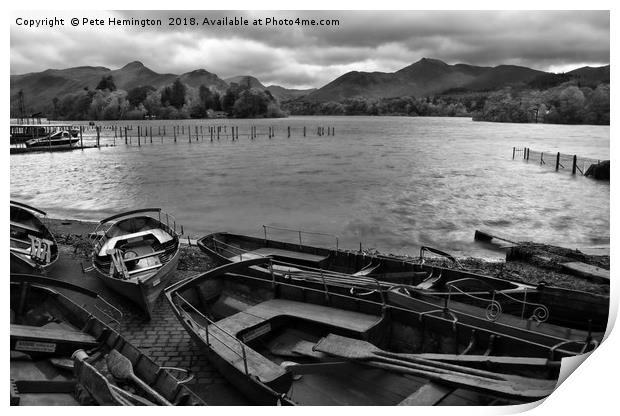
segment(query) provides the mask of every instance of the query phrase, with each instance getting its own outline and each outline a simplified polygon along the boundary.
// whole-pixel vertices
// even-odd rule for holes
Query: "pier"
[[[11,146],[11,154],[54,151],[80,150],[123,145],[128,146],[141,147],[146,145],[170,143],[186,143],[230,141],[266,139],[282,138],[286,139],[297,138],[332,136],[336,136],[336,129],[332,126],[280,126],[266,125],[258,126],[250,124],[246,126],[242,126],[231,124],[161,124],[157,125],[145,124],[116,124],[112,125],[75,125],[71,127],[79,131],[77,143],[71,146],[42,146],[35,148],[27,148],[23,142]]]

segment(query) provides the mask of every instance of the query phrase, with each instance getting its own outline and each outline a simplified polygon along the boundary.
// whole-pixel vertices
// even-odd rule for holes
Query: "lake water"
[[[549,168],[532,161],[512,160],[512,146],[605,159],[609,158],[609,127],[489,123],[460,118],[360,117],[292,117],[279,120],[204,120],[124,122],[120,123],[154,127],[155,135],[164,124],[172,137],[172,125],[203,126],[204,140],[196,142],[192,126],[193,143],[188,143],[187,128],[175,144],[169,136],[162,145],[159,136],[138,148],[134,137],[131,147],[116,139],[117,146],[69,152],[11,155],[11,198],[39,207],[54,217],[96,220],[121,210],[157,206],[173,214],[189,235],[200,236],[210,232],[225,231],[262,236],[262,224],[336,234],[342,248],[358,248],[360,244],[386,252],[417,255],[420,245],[429,245],[461,255],[490,255],[486,248],[473,243],[474,229],[483,229],[509,236],[577,248],[609,245],[610,221],[610,184]],[[239,126],[240,140],[223,139],[211,142],[206,127],[215,124]],[[267,125],[276,127],[276,136],[270,139],[263,135],[252,141],[246,136],[250,125],[256,125],[259,133],[267,133]],[[317,126],[335,127],[336,136],[316,136]],[[273,238],[296,238],[296,234],[274,233]],[[292,126],[291,138],[287,138],[286,126]],[[302,127],[307,126],[307,137],[302,136]],[[333,241],[325,236],[325,246]]]

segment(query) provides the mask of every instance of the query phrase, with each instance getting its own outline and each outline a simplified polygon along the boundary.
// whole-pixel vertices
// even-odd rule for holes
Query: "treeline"
[[[415,116],[434,116],[467,117],[478,108],[482,108],[483,102],[481,97],[473,96],[466,100],[461,100],[450,96],[440,97],[428,97],[418,98],[409,96],[374,99],[359,98],[347,99],[337,103],[333,101],[321,103],[306,102],[302,100],[291,101],[283,103],[283,108],[291,114],[296,115],[392,115]]]
[[[300,99],[282,103],[283,110],[295,115],[385,115],[471,117],[475,120],[486,121],[523,123],[533,122],[563,124],[599,124],[608,125],[610,121],[610,90],[609,83],[588,83],[571,80],[563,74],[551,74],[545,77],[539,77],[529,84],[504,88],[494,92],[482,92],[454,89],[437,96],[419,98],[408,96],[392,98],[370,99],[362,98],[348,99],[338,102],[308,102]]]
[[[534,122],[560,124],[591,124],[610,125],[610,89],[609,84],[600,84],[594,88],[581,86],[573,82],[568,82],[546,90],[504,88],[489,95],[482,110],[473,114],[474,120],[502,122]]]
[[[149,86],[140,86],[127,91],[117,89],[111,76],[103,77],[94,91],[87,88],[81,91],[52,99],[52,107],[48,112],[54,120],[108,120],[153,118],[164,119],[179,119],[221,117],[248,118],[281,117],[285,116],[277,101],[270,92],[232,83],[223,94],[204,85],[194,88],[187,86],[177,78],[172,84],[159,89]]]

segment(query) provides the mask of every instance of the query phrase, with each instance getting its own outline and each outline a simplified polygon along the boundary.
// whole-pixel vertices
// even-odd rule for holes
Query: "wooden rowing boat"
[[[174,219],[159,208],[147,208],[121,213],[101,220],[91,236],[93,245],[92,262],[98,276],[111,289],[133,301],[150,317],[155,302],[175,272],[179,258],[179,240]]]
[[[68,405],[89,404],[112,405],[145,405],[162,404],[155,399],[159,396],[165,399],[162,403],[176,405],[205,405],[203,401],[183,384],[190,379],[178,380],[168,370],[161,367],[130,343],[112,327],[120,326],[121,313],[93,292],[59,280],[33,275],[12,274],[10,288],[11,405]],[[148,384],[141,387],[139,383],[116,378],[111,373],[111,356],[128,360],[136,377]]]
[[[11,272],[16,273],[25,273],[40,272],[48,270],[53,266],[58,259],[59,255],[57,243],[53,235],[44,224],[39,217],[45,217],[46,213],[36,208],[14,201],[10,201],[10,262]]]
[[[260,257],[271,257],[278,265],[275,271],[293,275],[300,270],[313,268],[362,278],[367,277],[381,281],[384,288],[397,288],[408,296],[423,297],[429,301],[438,303],[437,298],[449,298],[451,303],[469,310],[469,304],[479,308],[470,310],[490,310],[491,318],[496,319],[503,313],[519,317],[525,322],[532,320],[538,323],[544,322],[573,330],[602,332],[606,329],[609,310],[609,297],[585,292],[549,286],[543,283],[534,285],[452,268],[441,267],[383,256],[311,246],[229,233],[214,233],[198,239],[198,246],[219,264],[227,264]],[[424,247],[424,249],[452,257],[441,251]]]
[[[547,360],[548,348],[525,340],[497,335],[488,330],[463,323],[442,314],[418,312],[348,295],[332,285],[276,279],[271,281],[247,272],[250,267],[264,266],[269,260],[259,258],[229,264],[174,284],[165,290],[166,297],[178,319],[194,340],[204,348],[209,359],[229,381],[256,403],[269,404],[335,405],[454,404],[499,404],[529,402],[550,394],[557,378],[558,363]],[[397,355],[369,360],[348,352],[323,351],[318,347],[322,340],[334,336],[344,337],[350,346],[366,340],[379,350]],[[507,371],[513,362],[533,370],[527,377]],[[444,392],[431,400],[424,399],[421,389]],[[496,371],[479,370],[475,363],[493,362]],[[557,353],[571,355],[560,347]]]

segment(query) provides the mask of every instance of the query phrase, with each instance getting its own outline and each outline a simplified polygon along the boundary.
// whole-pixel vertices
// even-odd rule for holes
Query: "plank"
[[[399,403],[398,406],[433,406],[437,404],[453,391],[455,389],[432,382],[431,381],[423,386]]]
[[[263,247],[248,253],[254,253],[265,257],[268,256],[275,256],[289,258],[291,259],[309,261],[319,263],[327,258],[327,256],[314,255],[312,254],[295,251],[273,248],[267,247]]]
[[[81,348],[91,348],[98,345],[96,339],[90,335],[76,330],[69,330],[61,328],[48,328],[11,324],[10,330],[11,344],[12,349],[24,351],[28,351],[52,353],[58,352],[64,346],[78,346]]]
[[[559,264],[564,272],[581,277],[585,278],[594,282],[601,283],[609,283],[610,279],[610,271],[591,265],[581,262],[568,262],[564,263]]]

